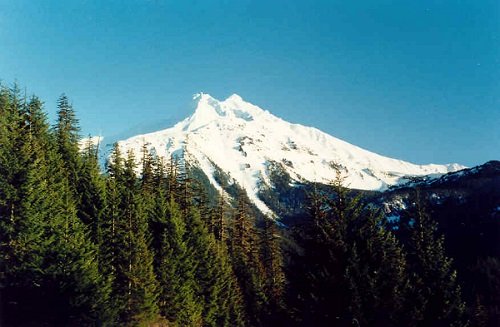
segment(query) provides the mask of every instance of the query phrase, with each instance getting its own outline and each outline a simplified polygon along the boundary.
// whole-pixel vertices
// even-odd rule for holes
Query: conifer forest
[[[260,214],[241,190],[231,197],[210,190],[182,158],[159,158],[145,148],[140,158],[124,152],[116,144],[105,164],[101,162],[98,145],[92,142],[82,144],[78,120],[71,101],[64,94],[57,101],[57,119],[50,123],[41,98],[28,95],[17,86],[3,86],[0,91],[0,326],[378,326],[382,327],[421,326],[498,326],[500,287],[500,261],[494,257],[478,258],[477,275],[460,271],[448,250],[446,238],[422,201],[400,218],[397,227],[390,226],[382,213],[358,194],[346,188],[341,175],[327,187],[312,188],[302,205],[308,209],[298,224],[288,225]]]

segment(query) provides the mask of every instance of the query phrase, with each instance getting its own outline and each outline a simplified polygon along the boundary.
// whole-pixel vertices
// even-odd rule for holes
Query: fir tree
[[[188,234],[188,245],[193,251],[193,258],[196,263],[196,267],[194,276],[197,283],[197,295],[201,302],[203,325],[208,326],[237,326],[243,324],[243,318],[241,306],[241,299],[237,285],[229,263],[229,259],[222,243],[217,244],[213,235],[208,230],[202,220],[199,209],[192,207],[186,222]]]
[[[182,217],[182,212],[172,196],[171,196],[166,217],[164,221],[164,227],[162,233],[162,242],[159,254],[158,276],[161,288],[159,300],[161,314],[169,320],[183,326],[193,326],[200,325],[202,321],[202,312],[196,297],[196,290],[194,278],[194,264],[192,253],[187,244],[186,226]]]
[[[226,243],[227,239],[227,228],[226,219],[227,221],[226,214],[227,210],[226,207],[226,203],[223,195],[218,196],[217,206],[212,210],[211,214],[212,216],[211,221],[213,225],[213,233],[215,237],[219,242]]]
[[[234,271],[243,295],[246,311],[246,315],[251,325],[261,325],[264,312],[264,308],[267,301],[264,290],[265,284],[264,268],[261,263],[259,242],[256,228],[250,217],[248,201],[245,195],[242,192],[239,194],[237,208],[233,220],[231,228],[230,245],[230,252]]]
[[[102,234],[102,226],[105,218],[106,200],[106,180],[100,171],[98,159],[98,148],[89,140],[81,155],[81,168],[79,172],[78,183],[76,188],[79,199],[78,212],[78,216],[82,222],[89,226],[92,239],[99,245],[103,243]]]
[[[150,197],[154,195],[155,179],[155,167],[156,163],[152,155],[148,150],[146,144],[144,144],[141,150],[142,154],[141,164],[142,168],[141,177],[141,189],[143,194]]]
[[[25,139],[23,141],[25,124],[21,109],[21,100],[19,94],[19,89],[15,86],[12,90],[2,86],[0,88],[0,201],[0,284],[8,284],[5,280],[9,269],[15,266],[12,254],[14,241],[22,223],[20,217],[21,185],[25,182],[26,174],[26,157],[18,150],[24,145]]]
[[[106,301],[108,292],[97,269],[97,263],[94,259],[97,250],[89,240],[86,228],[77,218],[75,205],[66,175],[62,173],[62,161],[56,152],[39,100],[33,97],[21,110],[24,125],[21,145],[18,153],[24,158],[25,178],[17,187],[21,194],[20,201],[18,232],[12,240],[12,256],[16,262],[10,271],[9,293],[18,305],[11,311],[13,319],[31,319],[55,323],[83,322],[104,319],[100,306]]]
[[[262,233],[262,241],[261,245],[262,251],[262,257],[265,273],[265,293],[268,299],[267,308],[266,312],[268,323],[272,323],[276,324],[284,319],[285,304],[284,299],[285,288],[284,261],[282,250],[281,237],[282,237],[276,222],[268,218],[264,223],[264,227]]]
[[[401,247],[392,234],[384,228],[382,217],[366,207],[357,197],[352,198],[343,184],[343,177],[339,174],[332,184],[333,194],[325,198],[317,194],[312,197],[311,205],[312,227],[297,238],[303,247],[304,253],[298,257],[298,266],[305,270],[301,275],[306,278],[306,287],[299,287],[299,308],[303,313],[302,320],[304,324],[340,326],[350,323],[374,326],[398,326],[398,319],[407,282],[405,270],[406,262]]]
[[[380,326],[398,326],[405,293],[408,286],[405,256],[399,243],[393,234],[386,229],[383,216],[370,210],[365,210],[360,218],[359,225],[354,225],[351,230],[353,241],[348,253],[347,267],[345,269],[345,278],[349,285],[350,301],[349,312],[361,325]]]
[[[65,165],[64,166],[69,178],[71,188],[75,195],[78,194],[76,190],[78,183],[79,172],[81,168],[81,163],[79,153],[79,142],[80,138],[79,133],[80,132],[79,123],[72,105],[70,103],[68,97],[63,93],[59,98],[57,102],[58,111],[57,112],[57,121],[54,127],[56,138],[58,151],[60,154]],[[79,199],[77,199],[77,206],[79,203]]]
[[[142,206],[135,169],[136,168],[135,159],[130,152],[125,163],[123,173],[123,185],[121,185],[122,197],[122,214],[118,225],[124,230],[118,248],[120,260],[117,266],[117,281],[118,289],[122,298],[125,310],[122,314],[122,321],[134,324],[155,320],[157,316],[157,284],[153,269],[153,256],[149,249],[149,242],[147,221]]]
[[[408,223],[406,227],[411,233],[407,244],[411,275],[410,280],[412,287],[408,296],[412,301],[408,306],[412,308],[411,312],[407,315],[410,319],[409,325],[424,326],[467,326],[464,315],[465,305],[461,297],[461,290],[457,280],[457,274],[452,265],[452,259],[446,256],[444,245],[444,237],[437,234],[437,223],[431,219],[421,204],[417,193],[417,198],[413,214],[408,218],[402,219]]]

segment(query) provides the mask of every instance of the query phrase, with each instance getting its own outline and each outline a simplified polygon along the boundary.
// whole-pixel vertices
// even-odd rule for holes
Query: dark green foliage
[[[246,310],[246,314],[249,324],[254,326],[261,325],[265,310],[265,306],[267,302],[267,296],[265,293],[265,273],[261,258],[260,247],[260,242],[254,219],[250,215],[250,210],[247,197],[242,193],[239,194],[237,206],[230,229],[229,244],[230,254],[235,274],[242,292]]]
[[[51,130],[39,98],[20,96],[19,87],[0,87],[0,326],[40,325],[79,326],[376,326],[466,326],[469,319],[472,326],[490,327],[498,324],[500,265],[494,248],[478,261],[468,252],[465,280],[469,281],[468,297],[473,299],[466,308],[461,295],[458,277],[449,254],[445,254],[445,240],[438,235],[437,225],[419,203],[405,215],[395,229],[388,228],[384,218],[344,187],[340,176],[331,186],[319,185],[288,187],[292,179],[276,163],[269,166],[274,186],[264,190],[262,196],[277,213],[288,215],[290,206],[309,212],[300,229],[292,232],[276,218],[263,217],[251,204],[244,191],[227,175],[217,168],[214,177],[226,192],[219,193],[199,169],[189,166],[185,159],[172,157],[169,162],[150,153],[144,144],[140,158],[121,153],[119,144],[115,144],[104,174],[99,169],[98,148],[90,141],[80,150],[78,121],[67,96],[61,96],[57,103],[58,114],[55,126]],[[446,216],[445,225],[458,229],[452,218]],[[453,249],[458,252],[457,239],[452,239]],[[304,190],[311,190],[310,198],[306,200]],[[492,215],[488,226],[496,226]],[[494,203],[495,195],[487,200]]]
[[[239,325],[238,321],[243,321],[242,314],[241,301],[224,244],[217,242],[213,234],[209,232],[207,215],[211,215],[212,210],[207,205],[206,198],[197,184],[187,177],[190,172],[184,172],[185,167],[179,166],[164,169],[160,160],[154,163],[153,191],[154,195],[149,207],[149,223],[153,239],[152,246],[155,252],[155,267],[160,285],[159,305],[161,314],[171,322],[182,326],[189,325],[220,326]],[[175,180],[168,175],[169,171],[177,171]]]
[[[424,326],[463,326],[467,325],[464,317],[465,309],[465,304],[462,299],[461,290],[457,280],[457,274],[452,265],[452,259],[446,256],[444,245],[444,237],[437,234],[437,223],[433,221],[425,211],[417,196],[415,208],[407,217],[403,217],[401,226],[408,231],[409,235],[405,244],[407,248],[410,268],[410,282],[412,286],[408,295],[411,299],[411,304],[407,304],[412,310],[406,316],[410,318],[409,325]]]
[[[8,135],[11,141],[15,141],[16,147],[11,149],[10,155],[16,169],[15,178],[8,180],[12,188],[16,190],[17,196],[11,198],[2,205],[11,214],[6,221],[2,216],[2,225],[7,227],[5,238],[9,243],[4,243],[7,256],[2,276],[4,286],[2,299],[8,307],[3,309],[10,314],[5,319],[7,323],[19,321],[27,323],[34,321],[62,324],[75,323],[83,324],[90,321],[98,321],[102,316],[101,307],[106,300],[109,293],[103,278],[99,273],[97,263],[94,259],[98,249],[89,241],[87,228],[77,218],[75,205],[67,178],[63,171],[65,163],[57,152],[44,115],[41,102],[35,96],[21,105],[15,92],[10,93],[10,114],[18,120],[10,122],[18,127],[15,134]]]
[[[473,287],[472,291],[476,296],[474,306],[472,309],[472,321],[474,325],[481,326],[498,326],[500,323],[500,259],[493,257],[488,257],[484,258],[480,258],[471,270],[473,274],[470,278],[473,282]]]
[[[333,184],[334,194],[330,196],[324,196],[318,193],[312,194],[310,208],[312,224],[308,230],[304,230],[297,234],[297,238],[304,251],[297,257],[291,271],[292,287],[298,289],[295,304],[298,311],[301,325],[316,325],[343,326],[349,323],[373,326],[399,326],[398,318],[403,304],[403,296],[408,284],[405,272],[406,264],[403,252],[395,237],[384,227],[382,217],[364,206],[359,198],[350,198],[347,190],[342,185],[340,176]]]
[[[62,93],[57,102],[58,111],[57,114],[57,122],[54,127],[57,146],[57,149],[65,164],[64,169],[68,175],[68,177],[72,191],[76,194],[76,190],[81,167],[81,158],[79,155],[79,142],[80,138],[79,133],[80,130],[78,121],[75,112],[66,95]]]
[[[286,279],[284,269],[284,262],[282,241],[283,235],[277,226],[277,222],[267,218],[264,222],[263,229],[261,235],[261,244],[262,260],[264,271],[264,291],[267,296],[268,300],[267,306],[264,319],[266,324],[279,325],[286,321],[286,312],[285,295]]]
[[[196,293],[194,277],[194,264],[192,250],[188,248],[185,222],[182,217],[182,213],[176,202],[171,198],[168,207],[167,215],[163,223],[164,227],[161,236],[161,248],[158,254],[159,258],[158,274],[161,288],[160,301],[160,312],[168,319],[180,325],[201,325],[201,308],[198,304],[196,297]]]
[[[149,231],[143,210],[143,205],[139,187],[139,182],[136,176],[134,157],[130,154],[125,162],[121,156],[118,146],[115,146],[114,152],[108,168],[110,179],[108,186],[108,223],[104,230],[106,234],[105,238],[106,246],[104,258],[108,259],[109,271],[113,284],[113,290],[112,294],[114,306],[119,313],[119,320],[122,324],[133,325],[155,320],[157,316],[157,283],[153,268],[153,256],[149,247]]]
[[[5,275],[12,266],[16,264],[12,255],[13,247],[16,236],[19,232],[21,223],[20,218],[20,202],[22,195],[21,185],[25,182],[27,173],[26,170],[27,156],[25,152],[20,150],[24,147],[25,128],[26,129],[19,91],[16,85],[12,90],[2,86],[0,90],[0,208],[0,273],[4,272],[0,278],[5,278]]]
[[[100,172],[98,158],[98,149],[90,140],[81,154],[81,167],[76,190],[79,197],[78,210],[77,214],[82,222],[89,226],[92,240],[99,245],[103,243],[102,234],[102,225],[104,224],[106,204],[106,181],[104,177]]]

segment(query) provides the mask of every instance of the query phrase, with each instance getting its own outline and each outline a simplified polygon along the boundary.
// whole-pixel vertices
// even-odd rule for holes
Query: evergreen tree
[[[19,255],[18,241],[21,235],[29,226],[23,217],[22,200],[25,196],[25,188],[28,171],[27,166],[32,155],[28,152],[30,139],[27,131],[26,116],[28,112],[26,102],[21,99],[19,89],[16,84],[12,89],[1,87],[0,95],[0,225],[0,310],[6,313],[6,319],[14,317],[13,311],[18,309],[11,305],[17,296],[22,296],[18,292],[23,279],[17,271],[19,266],[23,263]]]
[[[89,240],[85,226],[77,219],[75,206],[66,176],[62,172],[62,161],[56,152],[39,99],[33,98],[19,111],[23,118],[22,143],[17,151],[24,160],[25,178],[17,187],[20,193],[18,229],[11,241],[12,257],[15,262],[10,268],[7,295],[10,303],[18,303],[9,311],[12,322],[25,319],[44,322],[61,323],[77,322],[81,323],[104,318],[100,306],[106,301],[108,292],[97,269],[97,264],[94,260],[96,249]]]
[[[119,146],[115,144],[108,166],[106,219],[102,225],[103,240],[102,255],[108,266],[105,270],[113,284],[113,308],[119,322],[126,325],[138,325],[156,320],[158,312],[157,302],[158,286],[153,267],[153,254],[149,247],[150,240],[147,217],[139,186],[139,180],[136,175],[136,166],[134,157],[130,152],[126,161],[122,157]]]
[[[130,152],[125,163],[123,173],[123,185],[121,185],[122,197],[122,213],[118,225],[124,230],[118,248],[120,260],[117,266],[117,276],[116,280],[125,310],[122,314],[122,321],[134,324],[155,320],[157,316],[157,284],[153,269],[153,256],[149,249],[148,225],[144,214],[135,170],[136,166],[134,155]]]
[[[212,216],[211,221],[213,225],[213,229],[212,231],[215,237],[219,242],[226,243],[227,239],[226,211],[227,211],[226,207],[226,203],[223,195],[218,196],[217,206],[212,210],[211,214]]]
[[[475,301],[471,314],[471,321],[473,326],[486,326],[491,327],[500,325],[500,258],[488,256],[483,258],[479,258],[472,270],[472,274],[469,278],[473,286],[471,290],[475,296]]]
[[[23,145],[24,130],[25,124],[21,109],[21,101],[17,85],[12,90],[2,86],[0,88],[0,201],[0,285],[7,284],[6,278],[8,274],[8,270],[15,265],[12,254],[14,241],[22,223],[20,217],[21,185],[25,182],[26,174],[26,158],[19,150]]]
[[[167,210],[167,216],[163,220],[164,227],[162,233],[162,241],[159,253],[157,255],[159,258],[159,264],[157,268],[161,291],[159,299],[161,314],[170,321],[174,322],[180,326],[196,326],[202,323],[202,311],[196,298],[196,287],[194,279],[194,264],[192,253],[187,244],[186,226],[182,216],[182,212],[172,196],[171,196]]]
[[[144,144],[141,151],[142,152],[141,167],[142,165],[141,180],[141,189],[143,193],[146,197],[145,201],[152,196],[154,196],[155,178],[155,166],[157,163],[150,152],[148,150],[146,144]]]
[[[262,257],[265,273],[265,293],[268,299],[267,308],[266,312],[268,323],[277,324],[284,319],[285,304],[284,299],[285,285],[284,262],[282,250],[281,237],[282,237],[276,222],[268,218],[264,223],[264,227],[262,233]]]
[[[0,325],[147,326],[165,320],[169,326],[244,326],[290,325],[289,315],[294,316],[300,326],[467,326],[465,307],[452,261],[445,253],[443,236],[438,235],[437,226],[417,199],[415,207],[402,217],[397,230],[390,231],[383,216],[369,207],[343,185],[340,173],[330,187],[331,192],[319,191],[316,186],[309,202],[309,226],[302,226],[288,245],[291,255],[283,256],[283,244],[289,237],[275,220],[257,221],[245,194],[240,191],[230,209],[222,196],[214,202],[197,182],[185,158],[172,158],[167,165],[143,146],[139,171],[132,153],[125,159],[115,143],[105,175],[100,173],[97,147],[91,142],[80,152],[78,120],[66,95],[59,97],[57,122],[51,130],[40,98],[22,96],[17,85],[10,89],[0,86]],[[495,326],[499,264],[497,258],[486,258],[468,273],[476,276],[468,298],[473,300],[468,313],[474,326]],[[405,252],[393,233],[397,234],[405,246]],[[288,265],[286,277],[283,270]]]
[[[217,244],[213,234],[209,233],[207,227],[203,222],[198,208],[190,208],[186,223],[188,234],[188,245],[193,251],[193,258],[196,263],[196,267],[194,276],[197,284],[197,295],[200,300],[202,305],[203,325],[208,326],[237,326],[243,324],[243,315],[241,307],[241,298],[238,292],[237,284],[231,269],[226,251],[224,251],[223,244]]]
[[[102,234],[102,226],[105,218],[106,202],[106,180],[100,171],[98,159],[98,150],[89,137],[89,140],[81,155],[81,168],[79,171],[78,183],[76,188],[78,197],[80,200],[78,206],[78,216],[82,222],[89,226],[91,233],[92,240],[99,245],[103,243]]]
[[[64,168],[67,172],[71,188],[75,195],[78,194],[76,189],[79,182],[78,179],[80,174],[81,164],[79,153],[79,142],[80,138],[79,133],[80,132],[79,123],[72,105],[70,103],[68,97],[63,93],[59,98],[57,102],[58,111],[57,112],[57,121],[54,127],[56,138],[58,151],[60,154],[64,163],[65,163]],[[77,199],[77,205],[79,205],[79,199]]]
[[[256,228],[250,217],[249,210],[248,200],[244,194],[240,192],[238,199],[237,209],[232,221],[230,241],[230,252],[234,271],[243,295],[246,311],[246,316],[250,325],[257,326],[262,324],[262,318],[264,314],[264,308],[267,301],[264,290],[265,284],[264,268],[261,263],[259,242]]]
[[[461,290],[457,280],[457,274],[452,265],[452,259],[446,256],[444,245],[444,236],[437,236],[437,223],[431,219],[421,204],[417,193],[417,199],[413,214],[402,219],[406,222],[410,235],[407,246],[411,274],[410,279],[411,289],[406,297],[413,299],[408,305],[411,309],[407,316],[410,320],[407,325],[424,326],[467,326],[464,316],[465,305],[461,297]]]
[[[343,185],[343,178],[339,175],[332,185],[334,193],[322,200],[322,196],[316,195],[312,198],[311,205],[312,227],[297,238],[303,247],[303,254],[296,258],[296,265],[303,271],[301,275],[305,278],[307,287],[299,287],[299,298],[303,300],[298,303],[304,325],[318,325],[341,326],[347,324],[354,324],[376,326],[398,326],[398,318],[407,284],[404,253],[395,238],[384,226],[382,217],[366,207],[359,199],[350,197],[349,192]]]
[[[388,231],[384,224],[384,216],[367,209],[360,218],[360,225],[351,227],[353,235],[352,245],[348,251],[347,267],[345,269],[345,278],[349,285],[350,301],[349,312],[361,325],[380,326],[398,326],[404,299],[408,284],[405,256],[399,243],[393,234]]]

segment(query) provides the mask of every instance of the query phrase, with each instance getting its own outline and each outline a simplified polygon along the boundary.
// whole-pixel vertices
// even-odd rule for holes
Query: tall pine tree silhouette
[[[430,218],[423,205],[417,190],[414,209],[402,218],[403,228],[409,231],[409,236],[407,242],[408,259],[411,273],[410,278],[411,288],[407,298],[412,299],[409,305],[410,309],[407,315],[409,319],[408,326],[466,326],[467,322],[464,316],[465,304],[462,299],[460,287],[457,278],[457,272],[452,268],[453,260],[445,255],[444,237],[439,235],[437,223]]]

